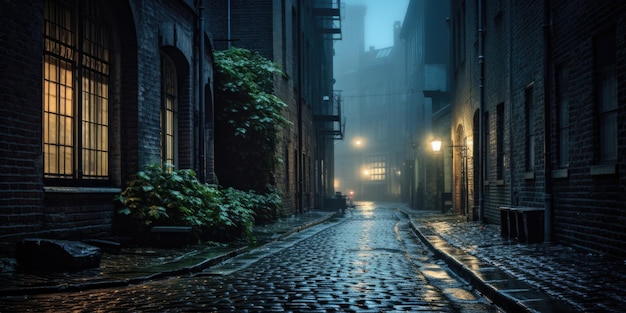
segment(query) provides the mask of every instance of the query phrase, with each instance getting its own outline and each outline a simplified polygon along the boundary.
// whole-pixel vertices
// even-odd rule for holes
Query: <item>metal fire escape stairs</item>
[[[341,94],[337,91],[333,91],[332,95],[323,96],[322,105],[319,110],[313,115],[313,120],[322,131],[322,133],[326,138],[330,138],[334,140],[343,140],[345,125],[345,119],[342,119],[341,112]],[[321,0],[316,2],[316,6],[313,10],[316,21],[317,31],[322,34],[324,40],[329,40],[333,41],[342,39],[341,24],[342,17],[341,14],[341,0]]]

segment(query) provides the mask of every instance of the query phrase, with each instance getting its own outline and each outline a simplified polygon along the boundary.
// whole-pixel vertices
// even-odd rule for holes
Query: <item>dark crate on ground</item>
[[[99,267],[101,259],[102,253],[100,248],[80,242],[73,241],[33,238],[27,238],[20,242],[16,247],[16,259],[20,269],[30,271],[78,271],[86,269]]]

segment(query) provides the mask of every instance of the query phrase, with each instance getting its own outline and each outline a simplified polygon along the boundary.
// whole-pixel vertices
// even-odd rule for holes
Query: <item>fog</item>
[[[403,25],[409,2],[404,0],[383,1],[377,0],[347,0],[342,2],[342,40],[335,42],[334,76],[336,80],[335,87],[340,96],[345,125],[344,139],[335,143],[335,176],[334,189],[348,195],[354,192],[354,200],[408,201],[406,190],[413,188],[411,179],[415,149],[413,137],[419,124],[429,123],[420,117],[429,115],[422,111],[430,107],[429,99],[426,106],[416,105],[424,103],[424,85],[411,76],[415,74],[407,70],[406,57],[407,50],[403,31]],[[421,43],[417,43],[409,52],[420,54]],[[416,25],[413,15],[408,25]],[[416,81],[422,85],[415,86]]]

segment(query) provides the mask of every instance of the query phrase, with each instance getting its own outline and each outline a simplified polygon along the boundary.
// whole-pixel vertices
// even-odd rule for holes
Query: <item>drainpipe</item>
[[[478,0],[478,23],[479,57],[478,55],[480,76],[479,81],[479,157],[479,218],[480,222],[484,222],[484,161],[484,111],[485,93],[484,89],[485,73],[484,41],[484,29],[483,16],[484,0]]]
[[[199,147],[200,153],[199,176],[201,182],[206,182],[206,166],[207,162],[206,147],[206,137],[205,99],[204,76],[204,54],[205,50],[204,33],[204,0],[199,0],[198,4],[199,26],[199,56],[198,60],[199,82],[198,86],[199,90]]]
[[[297,198],[298,203],[297,205],[299,213],[304,213],[304,172],[303,133],[303,101],[302,96],[303,92],[302,57],[302,28],[300,14],[300,1],[296,1],[296,9],[297,15],[296,19],[297,42],[297,75],[298,79],[297,86],[298,91],[297,100],[298,136],[298,169],[297,173],[298,179],[298,193]]]
[[[513,127],[512,118],[514,115],[513,106],[514,102],[513,81],[513,43],[514,45],[513,36],[513,4],[509,3],[508,6],[508,29],[509,37],[508,46],[509,78],[508,84],[509,92],[509,121],[508,125],[509,131],[509,150],[508,155],[509,177],[510,182],[509,185],[509,205],[511,206],[518,205],[515,202],[515,193],[514,188],[515,184],[514,177],[514,162],[513,153],[514,149],[513,140]]]
[[[231,37],[231,0],[228,0],[227,5],[227,44],[229,49],[230,49],[232,44]]]
[[[544,241],[550,242],[552,233],[552,198],[551,173],[552,169],[551,150],[551,77],[551,29],[550,0],[544,0],[543,25],[543,52],[544,64],[543,68],[544,116],[544,205]]]

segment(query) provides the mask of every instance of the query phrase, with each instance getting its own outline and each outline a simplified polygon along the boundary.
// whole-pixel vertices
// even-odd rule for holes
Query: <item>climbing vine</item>
[[[287,105],[273,92],[275,75],[284,75],[277,64],[250,50],[239,48],[231,48],[227,50],[214,52],[215,64],[215,161],[216,173],[221,185],[264,193],[275,185],[274,174],[280,161],[277,151],[281,130],[291,125],[284,115]]]

